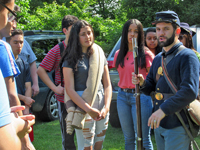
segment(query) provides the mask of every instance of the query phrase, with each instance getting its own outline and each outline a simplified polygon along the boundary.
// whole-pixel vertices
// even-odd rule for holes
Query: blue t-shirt
[[[9,102],[6,88],[4,79],[2,75],[1,68],[0,71],[0,127],[4,126],[10,123],[11,123],[10,110]]]
[[[11,76],[14,76],[15,77],[20,74],[19,68],[18,67],[15,61],[15,59],[10,46],[9,44],[1,40],[0,41],[0,48],[1,52],[0,57],[0,68],[2,72],[4,78]]]

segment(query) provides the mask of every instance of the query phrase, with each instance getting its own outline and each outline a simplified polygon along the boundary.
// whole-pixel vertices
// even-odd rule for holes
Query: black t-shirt
[[[77,65],[77,69],[75,69],[74,74],[75,91],[84,91],[86,88],[86,84],[88,76],[89,64],[89,56],[88,56],[84,53],[83,52],[83,57],[79,60]],[[62,67],[65,67],[74,69],[74,66],[70,65],[69,65],[67,60],[65,60],[62,65]],[[105,57],[104,62],[100,62],[105,64],[103,65],[107,65],[107,63],[106,58]],[[103,87],[102,82],[99,87],[99,90],[103,89]]]

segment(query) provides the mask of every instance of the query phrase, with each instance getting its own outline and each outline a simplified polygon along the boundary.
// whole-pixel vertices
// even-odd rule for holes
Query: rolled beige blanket
[[[67,114],[68,112],[66,119],[65,117],[66,125],[66,132],[71,135],[73,132],[74,128],[72,127],[72,123],[74,116],[74,114],[76,107],[75,103],[70,99],[66,93],[66,90],[64,90],[65,108],[66,106]]]

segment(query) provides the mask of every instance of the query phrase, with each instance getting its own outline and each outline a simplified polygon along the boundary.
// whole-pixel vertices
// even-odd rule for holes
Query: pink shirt
[[[133,52],[128,52],[124,59],[124,66],[123,68],[119,65],[117,69],[117,70],[119,74],[119,80],[118,85],[119,87],[124,89],[125,88],[134,89],[136,85],[132,84],[132,72],[134,72],[134,65]],[[147,70],[145,69],[149,67],[151,67],[153,59],[154,59],[154,55],[150,50],[146,49],[145,48],[146,62],[146,68],[144,68],[143,69],[139,68],[139,74],[142,74],[145,79],[146,79],[147,74]],[[115,67],[116,60],[119,53],[119,49],[115,54],[113,63],[113,67]]]

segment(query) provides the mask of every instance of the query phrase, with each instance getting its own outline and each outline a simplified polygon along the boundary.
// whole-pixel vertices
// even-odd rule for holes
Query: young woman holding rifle
[[[124,25],[122,33],[121,44],[120,49],[115,54],[114,58],[113,67],[117,68],[119,75],[119,84],[118,82],[119,87],[117,101],[117,108],[119,117],[125,140],[125,150],[132,150],[136,149],[137,127],[136,103],[136,99],[134,95],[135,91],[135,86],[132,82],[132,72],[134,72],[134,64],[132,38],[137,38],[138,46],[138,58],[139,73],[143,74],[146,77],[148,73],[154,57],[152,53],[148,48],[144,46],[144,38],[143,27],[140,21],[136,19],[132,19],[127,21]],[[148,124],[148,119],[152,112],[152,106],[151,97],[145,95],[141,93],[140,96],[141,110],[141,114],[143,145],[144,149],[152,150],[153,148],[150,135],[150,129],[147,124]]]

